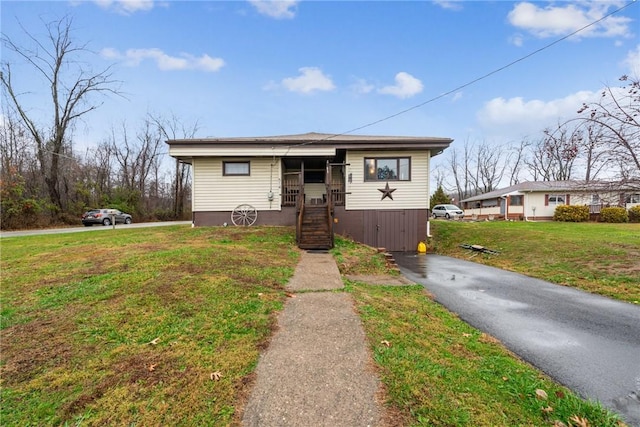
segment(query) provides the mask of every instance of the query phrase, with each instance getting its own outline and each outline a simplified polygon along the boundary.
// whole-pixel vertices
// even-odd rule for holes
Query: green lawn
[[[120,228],[110,231],[9,238],[1,239],[2,256],[0,381],[2,397],[0,419],[5,426],[48,425],[239,425],[241,411],[250,390],[259,353],[267,344],[287,296],[283,286],[292,275],[299,256],[292,229],[274,227],[228,228],[195,228],[176,226],[164,228],[132,229]],[[420,286],[396,288],[347,281],[347,291],[355,298],[386,393],[386,404],[397,425],[476,426],[552,425],[557,420],[576,426],[585,419],[593,426],[617,426],[616,418],[595,404],[584,402],[509,353],[498,342],[465,324],[429,299]],[[388,273],[384,259],[372,249],[338,237],[334,254],[342,273],[363,274]],[[536,390],[545,390],[547,400],[537,397]]]
[[[640,302],[640,224],[576,223],[552,222],[470,222],[437,220],[431,222],[431,235],[430,250],[440,254],[466,259],[547,280],[555,283],[578,288],[636,304]],[[477,244],[500,252],[498,256],[481,254],[461,248],[460,244]]]

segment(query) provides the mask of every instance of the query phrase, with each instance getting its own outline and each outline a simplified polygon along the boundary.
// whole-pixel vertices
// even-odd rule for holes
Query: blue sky
[[[113,77],[121,82],[126,98],[109,96],[98,110],[86,116],[73,135],[76,146],[92,146],[107,138],[111,128],[121,128],[124,122],[134,133],[147,113],[178,116],[186,124],[199,122],[199,137],[266,136],[311,132],[342,133],[357,129],[356,134],[454,137],[454,148],[470,140],[506,144],[540,136],[542,129],[574,116],[582,102],[595,99],[604,85],[616,85],[621,74],[640,75],[640,4],[630,1],[390,1],[289,1],[275,2],[253,1],[1,1],[2,32],[18,44],[31,46],[19,25],[38,37],[45,33],[43,23],[68,15],[74,18],[74,37],[97,54],[82,59],[96,71],[113,64]],[[12,63],[15,85],[21,89],[33,115],[46,112],[47,88],[5,48],[1,59]],[[622,11],[576,35],[477,82],[456,90],[472,81],[521,58],[629,3]]]

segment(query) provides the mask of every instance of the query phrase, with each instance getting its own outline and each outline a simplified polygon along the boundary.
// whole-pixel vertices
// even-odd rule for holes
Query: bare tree
[[[509,186],[517,185],[520,181],[520,175],[522,167],[526,159],[526,153],[531,144],[527,139],[522,139],[517,146],[513,146],[505,158],[505,167],[509,177]]]
[[[183,217],[185,203],[188,192],[188,186],[190,175],[190,165],[175,159],[175,166],[173,178],[173,198],[172,211],[175,219]],[[197,122],[191,125],[186,125],[174,115],[168,118],[164,118],[160,116],[149,115],[149,119],[154,122],[165,139],[191,138],[195,137],[199,127]]]
[[[619,79],[623,83],[622,87],[616,88],[608,86],[602,91],[600,98],[597,102],[583,104],[577,113],[581,115],[580,120],[599,125],[601,133],[600,139],[606,144],[608,154],[611,160],[619,165],[620,178],[629,183],[633,182],[640,187],[640,80],[625,75]]]
[[[452,178],[454,182],[452,186],[455,190],[458,199],[463,199],[478,194],[488,192],[495,190],[502,180],[506,168],[504,158],[503,151],[500,146],[484,142],[476,145],[466,141],[464,145],[462,155],[455,149],[449,151],[448,161]]]
[[[90,101],[94,94],[119,94],[116,88],[117,82],[111,78],[110,68],[97,72],[90,71],[86,64],[79,62],[79,57],[90,52],[85,45],[77,44],[72,37],[72,19],[67,17],[45,24],[47,32],[46,40],[40,40],[23,27],[24,32],[34,45],[30,47],[17,45],[9,36],[2,34],[3,46],[31,66],[50,88],[49,123],[38,123],[38,119],[30,113],[30,106],[24,102],[19,86],[13,78],[20,78],[12,73],[12,64],[8,61],[3,61],[0,79],[3,88],[21,120],[23,125],[35,142],[36,155],[51,203],[60,210],[64,210],[60,186],[61,156],[65,155],[65,150],[71,147],[71,133],[74,124],[78,119],[96,109],[100,105]],[[34,82],[24,81],[21,86],[28,87]]]
[[[526,162],[535,180],[548,181],[552,181],[569,180],[573,178],[573,166],[579,152],[579,147],[582,143],[583,136],[581,130],[571,130],[560,123],[554,131],[547,127],[543,132],[545,136],[532,147],[532,157]]]
[[[474,191],[477,193],[484,193],[492,191],[497,188],[504,175],[505,167],[502,156],[502,150],[500,146],[490,144],[485,141],[476,147],[476,161],[474,167],[476,171],[475,175],[477,178]]]
[[[606,151],[605,136],[606,132],[604,127],[598,123],[589,121],[585,123],[585,136],[582,147],[585,167],[585,182],[589,182],[597,179],[601,172],[611,164],[611,159]]]
[[[139,213],[144,213],[154,207],[150,205],[148,195],[157,194],[158,190],[157,186],[162,153],[161,152],[162,135],[149,119],[146,119],[133,140],[130,137],[125,123],[122,124],[122,130],[120,134],[116,134],[115,130],[112,130],[109,150],[113,155],[119,168],[117,172],[118,180],[121,189],[127,193],[129,200],[145,201],[145,206],[139,205],[135,207]]]
[[[455,190],[458,200],[464,199],[467,195],[467,175],[462,164],[460,163],[458,151],[459,150],[453,149],[448,152],[448,161],[452,177],[454,181],[453,186]]]

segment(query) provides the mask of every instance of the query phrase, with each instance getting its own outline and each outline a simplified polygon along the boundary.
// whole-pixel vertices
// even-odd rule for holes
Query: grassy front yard
[[[633,303],[640,303],[640,224],[574,223],[550,222],[469,222],[437,220],[431,222],[431,233],[433,237],[430,249],[436,253],[466,259],[520,273]],[[460,248],[460,244],[476,244],[501,252],[497,256],[474,253],[466,249]]]
[[[268,344],[278,313],[288,296],[282,287],[292,275],[299,256],[290,228],[194,228],[180,226],[164,228],[132,229],[2,239],[1,333],[0,372],[2,425],[238,425],[260,351]],[[616,419],[597,405],[583,401],[513,356],[492,338],[473,329],[429,299],[420,286],[396,288],[348,282],[346,291],[354,295],[387,395],[387,404],[397,425],[474,426],[552,425],[558,419],[567,425],[618,426]],[[374,274],[386,272],[384,260],[370,249],[340,238],[333,252],[343,273]],[[436,232],[455,234],[459,224],[441,222]],[[494,243],[473,241],[489,247]]]

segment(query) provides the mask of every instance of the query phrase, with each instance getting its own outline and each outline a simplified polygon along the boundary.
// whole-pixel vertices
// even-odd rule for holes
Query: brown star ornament
[[[397,189],[391,189],[389,186],[388,181],[384,189],[379,189],[377,190],[383,193],[381,200],[383,200],[388,197],[389,199],[393,200],[392,193]]]

